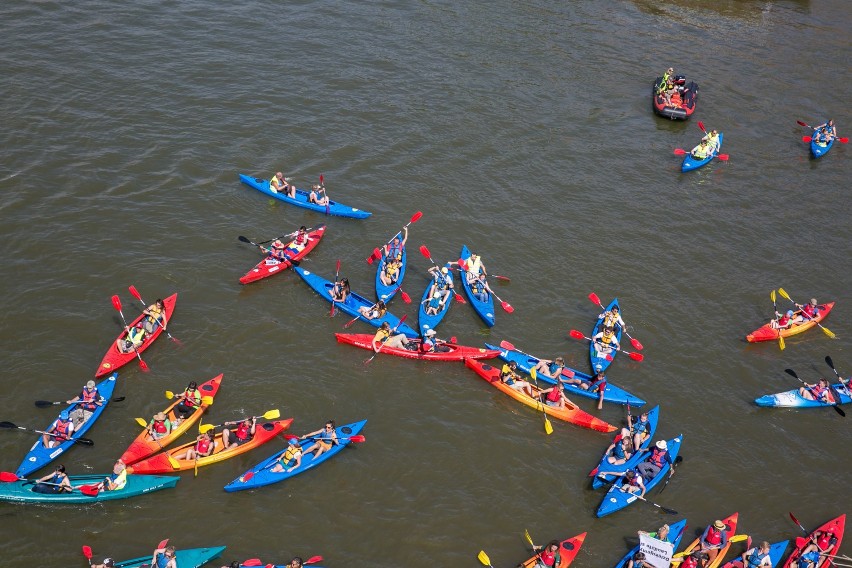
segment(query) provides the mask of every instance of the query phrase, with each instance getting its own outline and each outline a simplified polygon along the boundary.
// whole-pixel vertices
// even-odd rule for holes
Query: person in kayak
[[[618,435],[617,434],[610,446],[606,449],[605,454],[607,463],[614,465],[621,465],[627,462],[633,456],[634,452],[630,440],[630,429],[622,428]]]
[[[321,206],[327,206],[330,201],[329,197],[327,195],[324,185],[318,184],[313,184],[309,196],[309,202]]]
[[[402,265],[401,260],[395,259],[387,259],[384,263],[382,269],[379,274],[379,278],[382,284],[386,286],[391,286],[397,282],[401,271]]]
[[[277,172],[270,181],[270,190],[274,193],[284,193],[293,200],[296,196],[296,186],[289,184],[289,179],[284,177],[283,172]]]
[[[443,304],[442,301],[442,294],[440,291],[436,291],[421,303],[425,305],[424,312],[428,315],[437,315],[439,312]]]
[[[820,378],[817,384],[813,384],[805,383],[804,386],[800,387],[798,392],[801,397],[810,400],[821,402],[825,404],[835,404],[831,392],[830,383],[825,378]]]
[[[620,350],[620,344],[612,327],[604,327],[602,331],[598,332],[592,339],[596,350],[596,356],[599,358],[604,358],[615,350]]]
[[[628,561],[625,565],[625,568],[653,568],[653,566],[645,561],[646,556],[642,551],[637,551]]]
[[[384,258],[390,260],[402,260],[403,254],[408,236],[408,228],[404,227],[402,231],[404,237],[400,240],[398,235],[393,238],[390,243],[385,244],[382,248]]]
[[[543,546],[533,546],[533,552],[540,551],[536,561],[535,568],[557,568],[561,563],[561,557],[559,553],[559,541],[554,540]]]
[[[598,393],[598,410],[602,409],[605,390],[607,385],[604,373],[600,364],[595,366],[595,375],[588,381],[574,377],[568,380],[567,384],[575,385],[584,390]]]
[[[650,437],[650,424],[647,412],[642,412],[637,420],[632,415],[628,414],[627,418],[628,426],[632,436],[632,446],[634,451],[638,451],[644,441]]]
[[[781,314],[777,311],[775,312],[776,318],[770,322],[770,327],[774,329],[784,330],[792,327],[794,320],[794,313],[792,310],[788,310],[785,314]]]
[[[170,434],[172,430],[172,424],[164,412],[159,412],[154,415],[148,426],[147,431],[152,440],[158,440]]]
[[[146,333],[144,329],[144,323],[140,321],[132,327],[125,327],[125,334],[116,341],[116,344],[119,351],[126,354],[132,353],[142,345],[145,339]]]
[[[106,477],[103,481],[98,484],[98,491],[119,491],[125,487],[127,480],[127,474],[126,467],[123,461],[119,458],[114,465],[113,469],[113,473]]]
[[[644,477],[634,469],[631,469],[624,473],[624,479],[621,486],[621,491],[637,494],[641,497],[644,497],[647,489],[644,482]],[[618,475],[617,473],[613,475]]]
[[[168,324],[164,302],[162,299],[157,299],[155,303],[147,307],[142,313],[146,316],[143,320],[143,328],[147,334],[151,334],[160,326],[165,332]]]
[[[815,531],[809,538],[809,542],[803,550],[798,563],[798,568],[812,568],[812,566],[816,566],[821,554],[827,554],[835,546],[837,539],[835,535],[829,531]],[[795,568],[797,565],[794,561],[791,566]]]
[[[566,408],[567,404],[571,402],[564,393],[563,386],[564,380],[560,378],[557,380],[557,384],[547,389],[540,390],[539,397],[544,396],[545,403],[547,405],[561,410]]]
[[[719,134],[717,130],[711,130],[710,132],[706,133],[702,140],[707,142],[710,147],[711,154],[717,152],[720,148]]]
[[[108,557],[104,559],[103,564],[91,564],[89,568],[115,568],[115,562],[113,558]]]
[[[174,408],[176,420],[173,426],[177,426],[180,422],[188,417],[196,411],[201,406],[202,398],[199,390],[198,390],[196,381],[190,381],[184,391],[176,397],[180,402]]]
[[[347,277],[335,282],[330,292],[333,299],[336,302],[346,303],[351,293],[350,285]]]
[[[801,311],[802,316],[805,321],[819,317],[819,311],[817,301],[815,298],[812,298],[808,304],[803,305],[799,304],[795,304]]]
[[[615,305],[611,310],[606,310],[598,316],[598,319],[603,319],[603,328],[610,327],[615,328],[616,325],[620,326],[620,329],[625,329],[625,325],[620,313],[619,306]]]
[[[435,266],[429,268],[428,271],[433,277],[430,290],[430,297],[433,297],[439,293],[440,301],[435,313],[440,310],[454,293],[454,286],[452,274],[450,272],[450,267],[451,263],[447,263],[444,267],[439,268]]]
[[[479,255],[473,254],[465,261],[464,265],[458,263],[461,268],[467,272],[466,276],[468,283],[472,283],[481,274],[487,275],[486,269]]]
[[[489,294],[493,294],[493,292],[490,288],[486,280],[486,273],[480,273],[474,280],[470,282],[470,289],[473,296],[479,301],[483,303],[487,302],[489,298]]]
[[[69,414],[78,427],[83,423],[89,419],[97,408],[103,405],[104,399],[101,397],[93,380],[89,380],[78,395],[75,398],[65,401],[69,404],[76,404],[76,409]]]
[[[42,437],[42,445],[46,448],[52,448],[58,446],[65,441],[70,439],[75,427],[68,410],[63,410],[57,419],[45,432]]]
[[[255,416],[238,421],[227,422],[223,425],[227,425],[238,426],[233,430],[225,428],[222,433],[222,437],[224,449],[228,449],[232,445],[241,445],[250,441],[255,436],[257,419]]]
[[[175,549],[174,545],[163,548],[159,548],[154,551],[150,564],[151,568],[178,568]]]
[[[665,541],[669,540],[667,538],[670,531],[670,528],[668,524],[664,524],[655,532],[648,532],[639,530],[638,533],[640,535],[645,535],[658,540]]]
[[[709,554],[700,550],[694,550],[689,556],[685,557],[682,563],[680,564],[680,568],[703,568],[708,565],[709,559]]]
[[[271,473],[291,472],[300,466],[303,453],[299,440],[296,438],[289,439],[287,450],[284,451],[270,470]]]
[[[674,68],[670,67],[666,71],[661,78],[660,82],[658,83],[657,94],[659,95],[665,92],[667,83],[672,83],[673,85],[675,74]]]
[[[377,303],[371,306],[361,306],[358,310],[362,317],[368,320],[380,318],[384,316],[387,312],[387,308],[385,302],[380,299]]]
[[[306,226],[301,226],[291,242],[287,246],[285,250],[292,256],[297,254],[303,250],[307,246],[309,239],[309,234]]]
[[[451,351],[451,348],[447,346],[447,341],[441,340],[436,337],[437,334],[434,329],[429,329],[425,331],[421,344],[421,351],[427,353],[436,352],[443,353]]]
[[[261,246],[260,250],[268,255],[267,264],[275,264],[289,259],[291,257],[287,253],[286,245],[279,239],[275,239],[268,248]]]
[[[837,137],[837,130],[833,119],[831,119],[821,125],[814,127],[814,134],[813,138],[815,139],[816,143],[822,146],[826,146]]]
[[[712,155],[712,148],[708,141],[703,138],[698,145],[693,148],[690,152],[692,157],[699,160],[703,160],[707,158]]]
[[[517,372],[517,364],[514,360],[506,364],[504,364],[501,370],[500,379],[503,383],[518,391],[523,393],[532,398],[534,398],[532,386],[529,382],[521,378],[521,377]]]
[[[216,444],[209,432],[205,432],[197,436],[195,445],[187,450],[182,456],[174,456],[174,458],[180,461],[194,461],[200,458],[212,455],[215,451]]]
[[[60,465],[55,468],[54,472],[44,476],[35,481],[32,491],[37,493],[46,494],[67,493],[73,490],[64,465]]]
[[[716,520],[713,524],[708,526],[702,534],[699,540],[698,551],[707,555],[707,564],[712,563],[718,555],[721,549],[728,545],[727,526],[720,520]]]
[[[772,568],[772,563],[769,555],[770,547],[770,542],[764,541],[759,545],[746,550],[741,556],[742,564],[744,568]]]
[[[371,343],[373,350],[377,353],[385,344],[389,347],[400,349],[411,349],[413,345],[409,345],[410,343],[405,334],[401,333],[391,336],[392,331],[388,322],[383,322],[374,336]]]
[[[334,446],[339,444],[339,442],[335,428],[335,420],[330,420],[325,423],[324,427],[316,431],[301,436],[301,440],[305,440],[310,438],[314,438],[314,443],[302,449],[304,454],[314,453],[314,459],[318,458],[321,454],[329,450]]]
[[[650,480],[657,476],[666,464],[672,465],[671,457],[667,448],[667,442],[664,440],[659,440],[651,450],[642,450],[649,453],[648,457],[636,467],[637,471],[644,477]],[[672,471],[670,468],[669,475],[672,475]]]
[[[553,360],[539,360],[535,367],[538,375],[546,377],[555,380],[561,379],[563,369],[565,369],[564,359],[561,357],[557,357]]]

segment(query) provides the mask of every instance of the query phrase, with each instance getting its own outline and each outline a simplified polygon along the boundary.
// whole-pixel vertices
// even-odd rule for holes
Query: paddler
[[[260,248],[262,252],[266,253],[273,261],[269,261],[268,264],[274,264],[274,261],[282,262],[290,258],[286,251],[287,249],[285,244],[279,239],[274,239],[269,248],[261,246]]]
[[[810,568],[816,564],[821,554],[827,554],[836,543],[838,538],[830,531],[815,531],[809,538],[810,542],[803,550],[798,564],[799,568]],[[796,562],[790,565],[795,568]],[[808,560],[813,564],[807,564]]]
[[[743,568],[772,568],[772,563],[769,555],[770,545],[768,541],[764,541],[758,546],[752,547],[744,552],[741,556]]]
[[[493,294],[493,292],[490,288],[486,280],[486,275],[483,271],[476,278],[469,282],[472,295],[479,301],[483,303],[488,301],[489,294]]]
[[[819,315],[819,311],[817,301],[815,298],[812,298],[808,304],[804,305],[799,304],[795,304],[801,311],[806,320],[817,318]]]
[[[828,404],[833,404],[833,400],[831,396],[831,391],[829,383],[826,379],[820,378],[817,384],[813,384],[805,383],[805,385],[799,388],[799,395],[808,400],[812,400]]]
[[[288,448],[281,455],[278,459],[276,464],[269,470],[273,473],[291,472],[300,466],[303,453],[299,440],[296,438],[290,438],[288,444]]]
[[[615,335],[613,327],[604,327],[602,331],[598,332],[593,338],[596,350],[596,356],[599,358],[604,358],[614,350],[620,349],[620,344]]]
[[[385,345],[392,348],[403,349],[410,349],[409,345],[409,341],[405,334],[401,333],[391,336],[391,329],[389,323],[386,321],[383,322],[374,336],[371,343],[374,352],[378,353],[381,348]]]
[[[106,477],[102,482],[98,484],[98,489],[104,491],[117,491],[122,489],[125,487],[127,480],[127,472],[126,467],[123,461],[119,458],[114,465],[112,474]]]
[[[93,380],[89,380],[78,395],[73,399],[66,401],[69,404],[76,404],[76,409],[71,413],[71,417],[77,426],[88,420],[96,409],[103,405],[104,400],[100,396],[95,383]]]
[[[584,390],[598,393],[598,410],[602,409],[604,395],[607,383],[602,367],[602,365],[598,364],[595,367],[595,374],[590,381],[583,380],[575,376],[567,380],[566,383],[570,385],[575,385]]]
[[[199,390],[198,390],[196,381],[190,381],[184,391],[176,397],[180,402],[174,408],[175,414],[177,419],[174,425],[175,427],[179,421],[185,419],[196,411],[201,406],[202,398]]]
[[[328,420],[322,428],[313,432],[301,436],[301,440],[305,440],[313,438],[314,443],[302,449],[305,454],[314,453],[314,460],[323,453],[329,451],[334,445],[339,445],[339,441],[336,433],[334,420]]]
[[[129,327],[125,327],[126,334],[119,338],[116,343],[120,352],[125,354],[132,353],[141,346],[144,341],[146,332],[145,333],[144,324],[141,320],[131,328]]]
[[[700,160],[704,160],[712,154],[712,147],[706,139],[702,139],[699,144],[692,149],[690,153],[693,158]]]
[[[653,566],[645,561],[646,556],[642,551],[637,551],[628,561],[624,568],[653,568]]]
[[[533,398],[532,385],[527,381],[521,378],[517,372],[517,364],[514,360],[506,364],[504,364],[501,370],[500,378],[503,383],[518,391],[523,393],[532,398]]]
[[[70,492],[73,490],[64,465],[60,465],[55,468],[54,472],[39,478],[32,489],[33,492],[45,494],[52,494]]]
[[[113,558],[108,557],[104,559],[103,564],[91,564],[89,568],[115,568],[115,562]]]
[[[305,248],[308,242],[309,238],[307,227],[301,226],[294,237],[294,238],[287,246],[286,250],[291,256],[299,253]]]
[[[223,429],[222,437],[224,449],[228,449],[231,445],[241,445],[250,441],[255,434],[257,420],[256,416],[238,421],[227,422],[223,425],[234,425],[238,427],[233,430],[227,428]]]
[[[700,550],[696,550],[686,557],[680,565],[680,568],[702,568],[708,564],[709,554]],[[676,567],[676,564],[672,565]]]
[[[630,430],[623,427],[619,433],[604,453],[607,463],[614,465],[621,465],[627,462],[631,458],[634,453],[630,439]]]
[[[159,548],[154,551],[151,562],[151,568],[178,568],[176,557],[175,546],[169,546],[164,548]]]
[[[636,467],[637,471],[644,477],[650,480],[657,476],[666,464],[671,465],[672,463],[671,457],[667,447],[667,442],[664,440],[659,440],[651,450],[642,450],[649,453],[648,457]],[[669,477],[673,472],[670,468]]]
[[[385,302],[380,299],[377,303],[371,306],[361,306],[358,310],[361,316],[368,320],[380,318],[384,316],[387,312],[387,308]]]
[[[158,326],[166,330],[168,324],[164,302],[162,299],[157,299],[155,303],[147,307],[143,312],[146,317],[143,321],[143,327],[146,333],[152,333],[156,330]]]
[[[725,547],[728,543],[727,526],[720,520],[716,520],[713,524],[709,525],[702,534],[699,540],[699,545],[698,552],[707,554],[707,564],[711,563],[718,555],[721,549]]]
[[[296,186],[289,184],[289,178],[285,178],[282,172],[277,172],[270,181],[269,189],[274,193],[285,193],[289,198],[295,199],[296,193]]]
[[[711,149],[711,153],[718,151],[720,146],[718,130],[711,130],[710,132],[706,133],[702,140],[706,140]]]
[[[565,394],[563,388],[563,383],[567,382],[560,377],[557,381],[557,384],[548,389],[544,389],[539,392],[539,396],[545,396],[544,400],[547,405],[561,410],[566,408],[567,405],[570,401]]]
[[[487,277],[487,271],[479,255],[473,254],[465,261],[465,266],[461,267],[467,272],[467,282],[472,283],[481,274],[485,274]]]
[[[647,488],[644,482],[643,476],[634,469],[630,469],[625,473],[621,488],[621,492],[627,492],[637,494],[642,497],[645,495]]]
[[[327,206],[330,200],[326,193],[325,185],[317,184],[313,184],[310,191],[309,196],[309,202],[321,206]]]
[[[638,419],[629,414],[628,414],[627,418],[629,430],[632,434],[632,442],[634,450],[638,450],[643,442],[650,437],[650,424],[647,412],[642,412]]]
[[[540,551],[536,563],[535,568],[555,568],[561,565],[561,557],[559,553],[560,546],[558,541],[555,540],[550,542],[544,547],[541,546],[533,547],[533,552]]]
[[[346,303],[351,293],[350,285],[347,277],[335,282],[330,293],[335,302],[341,302]]]
[[[553,360],[542,359],[536,364],[535,368],[539,376],[543,376],[550,379],[557,380],[561,378],[562,372],[565,368],[564,358],[560,357],[557,357]]]
[[[58,446],[65,441],[71,438],[74,428],[74,424],[70,417],[69,410],[63,410],[56,421],[47,429],[42,437],[42,443],[45,448],[52,448]]]
[[[401,260],[395,259],[386,259],[379,274],[380,281],[386,286],[390,286],[396,283],[398,280],[402,265]]]
[[[783,315],[776,311],[776,319],[770,322],[770,327],[774,329],[778,329],[783,330],[792,327],[794,320],[794,312],[791,310],[789,310]]]
[[[429,329],[425,331],[420,348],[422,352],[430,353],[431,352],[448,352],[452,349],[446,345],[448,342],[437,338],[437,332],[433,329]]]
[[[625,324],[620,314],[619,306],[615,305],[611,310],[606,310],[598,316],[598,319],[603,319],[603,326],[615,328],[618,324],[622,330],[626,328]]]
[[[159,412],[154,415],[147,428],[148,435],[154,440],[158,440],[170,434],[172,430],[172,425],[166,414],[162,412]]]
[[[390,243],[383,245],[383,251],[385,259],[389,259],[402,260],[403,253],[408,236],[408,229],[407,226],[402,229],[403,235],[402,241],[399,236],[395,236]]]
[[[816,143],[822,146],[827,146],[833,139],[837,138],[837,131],[833,118],[824,123],[824,124],[814,127],[814,136]]]
[[[173,456],[179,461],[194,461],[200,458],[209,456],[214,453],[216,444],[215,443],[209,432],[204,432],[197,437],[196,443],[193,447],[188,449],[183,456]]]
[[[434,297],[436,294],[440,294],[440,301],[437,307],[436,313],[442,308],[453,294],[454,290],[453,277],[450,271],[450,267],[453,263],[448,263],[439,269],[436,265],[431,267],[427,270],[432,276],[433,280],[430,286],[430,297]]]

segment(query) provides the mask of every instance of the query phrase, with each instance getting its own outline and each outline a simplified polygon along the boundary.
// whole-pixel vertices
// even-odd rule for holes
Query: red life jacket
[[[244,422],[241,422],[235,431],[235,435],[238,439],[242,440],[246,440],[249,438],[250,430],[250,426],[246,426]]]
[[[559,386],[553,388],[546,396],[547,400],[551,402],[558,402],[561,398],[561,392]]]
[[[627,484],[631,486],[638,487],[640,483],[641,477],[642,476],[637,473],[632,479],[632,480],[628,478],[624,478],[627,480]]]
[[[165,424],[165,421],[157,421],[155,420],[153,424],[153,430],[156,432],[160,434],[164,434],[168,431]]]
[[[666,462],[667,450],[661,450],[656,447],[654,447],[649,458],[646,460],[661,469]]]
[[[97,407],[97,405],[93,403],[99,398],[97,388],[95,388],[90,391],[88,389],[84,388],[79,396],[80,399],[85,402],[79,404],[78,406],[86,410],[90,411],[94,411]]]
[[[550,552],[549,548],[548,550],[542,551],[540,555],[540,559],[542,563],[546,566],[550,567],[555,566],[556,557],[556,553]]]
[[[722,539],[722,531],[717,530],[714,526],[711,526],[706,536],[705,541],[709,544],[714,546],[720,544]]]
[[[815,311],[816,313],[816,307],[812,306],[809,303],[802,308],[802,312],[809,317],[812,318],[816,316]]]
[[[820,550],[821,551],[825,552],[828,548],[833,535],[829,532],[823,532],[817,539],[816,543]]]
[[[69,433],[70,427],[72,423],[71,420],[64,421],[60,418],[55,424],[51,432],[60,436],[57,440],[66,439],[69,437]]]
[[[303,233],[298,233],[294,240],[294,244],[301,246],[307,243],[308,238],[308,234],[307,233],[301,234]]]
[[[202,438],[196,445],[196,453],[200,454],[204,454],[206,455],[209,451],[212,441],[207,439]]]
[[[690,556],[689,556],[684,559],[684,560],[681,565],[681,568],[697,568],[698,564],[697,560]]]
[[[199,391],[196,389],[191,390],[187,388],[184,392],[185,397],[184,401],[187,406],[195,407],[195,408],[199,407],[201,403],[201,399]]]

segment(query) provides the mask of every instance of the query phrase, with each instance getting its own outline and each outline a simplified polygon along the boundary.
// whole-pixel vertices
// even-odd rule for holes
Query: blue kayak
[[[665,541],[673,544],[673,550],[677,550],[683,536],[687,521],[685,519],[669,525],[669,533]],[[640,551],[640,546],[638,545],[632,549],[616,564],[614,568],[624,568],[636,552]],[[773,566],[777,565],[773,561]]]
[[[780,407],[811,408],[836,406],[833,404],[828,404],[822,401],[810,400],[803,397],[799,394],[799,388],[775,394],[765,395],[755,399],[755,403],[759,406],[764,407]],[[852,403],[852,398],[848,389],[842,382],[831,385],[831,393],[835,401],[842,405]]]
[[[700,160],[692,156],[691,153],[687,153],[682,164],[682,172],[692,171],[706,165],[716,157],[722,146],[723,134],[719,132],[719,145],[718,149],[706,158]]]
[[[609,489],[596,512],[596,517],[602,517],[616,512],[639,500],[636,494],[621,490],[625,478],[623,474]],[[646,492],[647,496],[655,486],[665,479],[671,466],[669,463],[665,463],[656,476],[645,482]],[[668,451],[672,462],[674,462],[680,449],[682,439],[682,435],[667,441]],[[646,453],[645,456],[650,455]]]
[[[385,286],[380,277],[384,269],[386,257],[382,248],[382,258],[378,261],[375,279],[375,284],[377,299],[383,300],[387,304],[393,298],[403,281],[407,264],[407,255],[406,248],[402,247],[401,264],[396,282],[390,286]],[[402,239],[402,233],[398,233],[394,238]]]
[[[240,181],[253,188],[271,197],[293,205],[329,215],[360,219],[363,219],[371,216],[371,212],[361,210],[330,200],[328,206],[314,204],[309,202],[309,191],[297,189],[295,198],[291,198],[284,194],[274,192],[270,189],[269,180],[250,176],[243,174],[239,174]]]
[[[220,556],[226,547],[222,546],[218,547],[200,548],[176,550],[176,560],[178,568],[198,568],[210,561]],[[149,567],[152,559],[152,554],[147,554],[149,555],[133,559],[114,563],[116,568],[141,568],[145,566]]]
[[[96,387],[103,403],[95,409],[89,419],[75,428],[71,435],[71,440],[67,440],[52,448],[45,448],[40,435],[16,471],[17,476],[23,478],[45,466],[60,456],[75,444],[74,439],[81,437],[87,432],[104,411],[112,397],[119,373],[115,372],[106,379],[97,384]],[[65,410],[70,413],[77,409],[77,404],[68,405]],[[48,431],[58,420],[58,416],[45,430]]]
[[[439,307],[437,314],[427,314],[426,310],[429,299],[429,292],[432,288],[434,280],[430,280],[425,289],[418,310],[418,323],[421,336],[425,336],[426,331],[430,329],[434,330],[443,319],[449,309],[453,299],[452,295],[444,304],[443,307]],[[452,277],[450,273],[449,277]]]
[[[332,302],[331,290],[334,283],[299,267],[293,267],[297,274],[326,301]],[[361,316],[359,320],[375,327],[380,327],[383,322],[387,321],[392,330],[398,326],[397,332],[404,334],[408,337],[415,338],[419,337],[416,331],[404,323],[400,324],[400,319],[387,311],[381,318],[368,319]],[[370,307],[376,303],[361,296],[352,291],[345,302],[334,302],[335,307],[353,317],[360,316],[359,308],[363,306]]]
[[[817,134],[823,130],[821,129],[818,131],[814,131],[810,144],[810,149],[812,154],[814,158],[819,158],[828,153],[834,144],[836,138],[832,138],[827,144],[822,144],[817,141]]]
[[[487,301],[483,302],[478,299],[472,292],[471,287],[467,280],[468,272],[460,268],[459,272],[463,287],[472,307],[489,328],[494,326],[495,322],[493,297],[491,293],[487,293]],[[471,253],[467,246],[463,244],[460,254],[460,259],[467,262],[471,258]]]
[[[286,447],[255,466],[224,487],[225,491],[232,492],[265,486],[291,478],[320,464],[341,452],[351,442],[346,438],[360,433],[367,421],[363,420],[358,422],[336,427],[335,431],[340,442],[316,458],[313,452],[307,455],[303,455],[299,467],[291,472],[283,471],[274,473],[270,471],[277,461],[285,453]],[[308,438],[300,443],[305,448],[314,438]]]
[[[590,353],[590,361],[593,372],[595,371],[599,364],[602,371],[606,371],[612,361],[608,360],[604,357],[598,357],[595,341],[591,341],[589,345]],[[604,318],[599,318],[593,328],[591,337],[594,338],[602,329]],[[620,346],[622,338],[622,330],[620,325],[616,325],[615,334],[616,339]],[[606,307],[605,311],[611,311],[613,307],[619,307],[619,314],[621,311],[617,297]],[[613,359],[618,352],[613,349],[609,354]]]
[[[613,475],[597,475],[597,472],[610,472],[623,473],[637,465],[643,460],[647,453],[643,452],[637,452],[623,464],[619,465],[613,465],[608,462],[606,453],[605,452],[598,464],[590,475],[593,475],[592,484],[593,489],[597,489],[615,481],[617,477]],[[659,406],[656,406],[648,411],[649,435],[640,445],[640,450],[648,448],[655,433],[659,419]]]
[[[31,480],[22,480],[10,483],[0,483],[0,500],[16,502],[25,502],[86,504],[103,501],[128,498],[175,486],[180,478],[173,476],[137,475],[128,475],[125,487],[120,490],[108,491],[100,490],[96,496],[86,496],[78,490],[60,493],[42,493],[34,492],[35,482]],[[101,482],[106,478],[108,474],[94,475],[88,475],[68,476],[72,487],[77,488],[83,485],[95,485]]]
[[[769,558],[771,562],[771,566],[779,568],[782,567],[781,560],[789,544],[789,540],[785,540],[770,545]],[[722,565],[722,568],[743,568],[741,554],[734,559]],[[760,543],[753,542],[753,546],[756,546]],[[831,563],[826,563],[826,566],[831,566]]]
[[[540,359],[516,350],[508,350],[486,343],[487,349],[499,350],[501,359],[507,362],[515,361],[520,369],[528,374],[531,368],[538,364]],[[628,403],[638,407],[644,405],[645,401],[608,382],[604,390],[604,401],[623,405]],[[566,394],[580,396],[597,400],[599,393],[584,389],[577,385],[567,385],[563,383],[563,388]],[[589,375],[576,370],[570,369],[574,374],[574,378],[590,383],[593,377]],[[538,373],[538,380],[549,385],[555,385],[557,381]]]

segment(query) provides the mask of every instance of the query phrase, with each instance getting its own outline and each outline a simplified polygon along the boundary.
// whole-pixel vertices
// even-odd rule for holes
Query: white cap
[[[655,445],[658,449],[665,450],[667,449],[667,444],[665,440],[658,440]]]
[[[424,334],[425,337],[434,337],[436,334],[437,333],[433,330],[435,329],[428,329]]]

